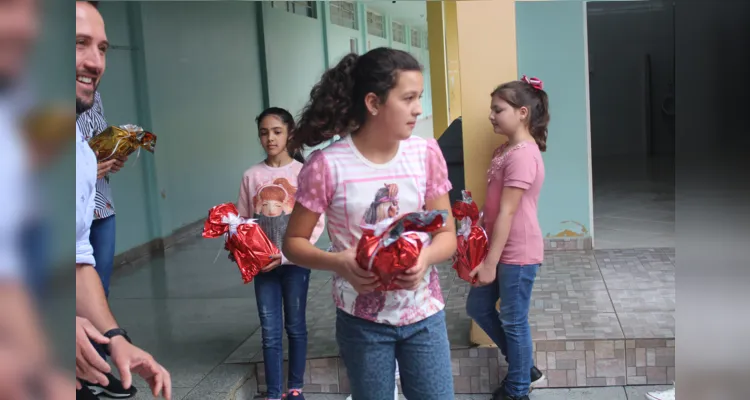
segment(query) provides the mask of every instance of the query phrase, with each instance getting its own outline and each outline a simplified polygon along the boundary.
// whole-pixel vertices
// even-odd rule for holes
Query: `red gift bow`
[[[525,75],[523,75],[521,79],[523,81],[529,84],[533,87],[538,90],[543,90],[543,81],[538,78],[534,77],[530,78]]]
[[[424,233],[433,232],[443,227],[448,216],[448,211],[427,211],[406,214],[396,219],[386,219],[374,225],[362,226],[363,233],[357,245],[356,260],[363,269],[374,272],[380,279],[381,284],[376,291],[387,291],[401,289],[394,280],[397,275],[415,266],[423,245]]]
[[[210,208],[208,217],[205,222],[202,237],[207,238],[217,238],[221,236],[226,236],[224,248],[232,253],[239,268],[245,284],[251,282],[261,269],[274,261],[269,257],[280,253],[278,249],[268,238],[253,219],[247,220],[240,217],[234,203],[226,203]]]
[[[460,221],[467,217],[471,218],[472,225],[474,225],[478,222],[479,218],[479,212],[478,207],[475,202],[474,202],[470,191],[466,190],[462,190],[462,200],[455,201],[452,208],[453,215],[456,219]]]

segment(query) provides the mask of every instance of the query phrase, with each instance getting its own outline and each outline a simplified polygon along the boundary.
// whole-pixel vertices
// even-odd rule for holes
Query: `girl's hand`
[[[349,282],[359,294],[367,294],[373,292],[380,284],[378,277],[371,272],[364,269],[359,266],[355,259],[356,252],[356,248],[351,248],[345,251],[337,253],[337,263],[335,271],[337,273]]]
[[[274,254],[276,255],[271,255],[270,257],[273,261],[265,267],[261,268],[261,272],[268,272],[276,268],[281,264],[282,260],[282,255],[280,254]]]
[[[479,265],[471,271],[470,276],[472,278],[477,278],[476,282],[472,285],[476,287],[485,286],[495,282],[497,273],[497,265],[486,264],[486,260]]]
[[[429,269],[430,265],[427,261],[428,257],[427,258],[428,249],[424,247],[418,258],[416,265],[400,274],[396,277],[396,281],[401,288],[408,290],[416,290],[423,280],[425,275]]]

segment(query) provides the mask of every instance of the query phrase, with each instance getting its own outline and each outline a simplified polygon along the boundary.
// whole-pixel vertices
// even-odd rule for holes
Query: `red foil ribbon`
[[[433,232],[443,227],[448,217],[448,211],[430,211],[405,214],[397,219],[387,219],[376,224],[362,227],[363,232],[356,249],[356,260],[363,269],[371,271],[380,278],[381,284],[376,291],[388,291],[402,289],[394,280],[398,275],[415,266],[422,248],[429,240],[428,233]]]
[[[205,222],[202,237],[207,238],[217,238],[221,236],[226,236],[225,249],[232,253],[241,273],[243,281],[246,284],[252,281],[262,268],[268,265],[273,261],[270,256],[280,254],[279,249],[272,243],[254,220],[246,220],[240,217],[234,203],[226,203],[210,208],[208,217]]]
[[[457,251],[453,259],[453,268],[461,279],[471,283],[476,283],[476,278],[471,278],[470,274],[472,270],[481,264],[487,256],[489,248],[488,238],[485,230],[477,224],[480,217],[480,213],[476,204],[473,200],[469,191],[464,190],[462,193],[462,200],[456,201],[453,206],[452,210],[454,215],[459,221],[459,227],[457,231]]]
[[[462,190],[462,200],[456,201],[452,208],[453,216],[459,221],[460,221],[467,217],[471,218],[472,225],[476,225],[478,222],[480,214],[478,207],[471,197],[471,192],[467,190]]]

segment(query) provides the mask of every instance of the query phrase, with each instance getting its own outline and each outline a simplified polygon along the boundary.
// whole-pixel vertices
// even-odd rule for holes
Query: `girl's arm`
[[[505,186],[503,189],[501,198],[500,211],[494,225],[489,251],[484,263],[489,268],[495,268],[499,262],[510,232],[512,221],[525,190],[517,187]]]
[[[433,233],[430,245],[423,248],[415,266],[405,271],[396,278],[399,285],[404,289],[413,290],[419,287],[431,265],[438,264],[452,257],[457,247],[456,241],[455,222],[452,216],[449,196],[449,192],[452,186],[448,178],[447,165],[436,140],[430,139],[427,145],[426,174],[427,185],[425,196],[425,207],[428,211],[437,210],[448,210],[448,219],[444,227]]]
[[[451,208],[449,194],[446,193],[435,199],[426,201],[426,207],[428,211],[437,210],[448,210],[449,216],[445,226],[433,234],[431,244],[422,250],[427,265],[432,265],[440,263],[449,259],[453,256],[456,250],[457,244],[455,228],[455,220],[450,212]]]
[[[320,215],[320,216],[314,228],[310,238],[310,241],[312,244],[316,244],[320,238],[325,229],[325,219],[324,215]]]
[[[321,219],[321,214],[309,210],[300,204],[296,203],[291,215],[285,235],[283,248],[283,252],[287,259],[296,265],[300,265],[311,269],[315,269],[333,271],[337,271],[337,267],[341,262],[341,255],[345,253],[333,253],[324,251],[316,247],[311,241],[312,234]]]
[[[443,228],[433,234],[432,244],[423,250],[425,260],[427,265],[432,265],[440,263],[452,257],[456,250],[456,236],[455,221],[452,216],[449,195],[452,186],[448,177],[448,171],[446,162],[436,140],[432,139],[427,142],[427,156],[425,168],[427,184],[425,196],[425,206],[427,210],[447,210],[449,214],[448,220]]]
[[[333,271],[348,281],[358,293],[370,293],[380,284],[372,272],[365,270],[358,266],[355,260],[355,248],[341,252],[333,253],[318,249],[311,241],[314,229],[321,219],[321,215],[331,204],[335,190],[327,160],[321,151],[316,151],[311,155],[309,160],[303,168],[298,178],[297,201],[291,215],[284,239],[283,252],[288,259],[297,265],[313,269]]]
[[[247,174],[245,174],[242,179],[237,204],[237,208],[239,213],[241,217],[246,218],[252,218],[254,214],[254,208],[251,197],[249,193],[249,178]]]

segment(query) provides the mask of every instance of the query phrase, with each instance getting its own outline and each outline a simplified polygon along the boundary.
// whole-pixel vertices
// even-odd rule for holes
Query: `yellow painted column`
[[[464,163],[466,188],[471,190],[475,201],[481,206],[484,202],[486,191],[486,172],[494,150],[506,140],[494,133],[488,119],[490,106],[490,94],[498,84],[517,79],[517,68],[515,6],[515,0],[491,0],[489,1],[459,1],[455,2],[458,39],[458,53],[460,65],[460,94],[462,114]]]
[[[455,3],[456,10],[459,74],[460,85],[458,92],[462,114],[464,165],[466,188],[472,191],[473,198],[480,206],[484,204],[487,183],[486,174],[493,152],[506,139],[494,133],[488,120],[490,100],[490,94],[496,86],[507,81],[517,79],[517,68],[515,6],[515,0],[493,0],[489,1],[459,1]],[[477,345],[493,345],[492,341],[473,320],[470,332],[470,340]]]
[[[457,11],[456,0],[443,2],[445,34],[445,45],[447,72],[449,119],[451,122],[462,115],[460,68],[458,38]]]
[[[431,82],[424,82],[431,85],[432,95],[433,128],[434,136],[437,140],[447,128],[450,122],[449,113],[446,62],[443,1],[426,1],[427,12],[429,61],[430,65]]]

